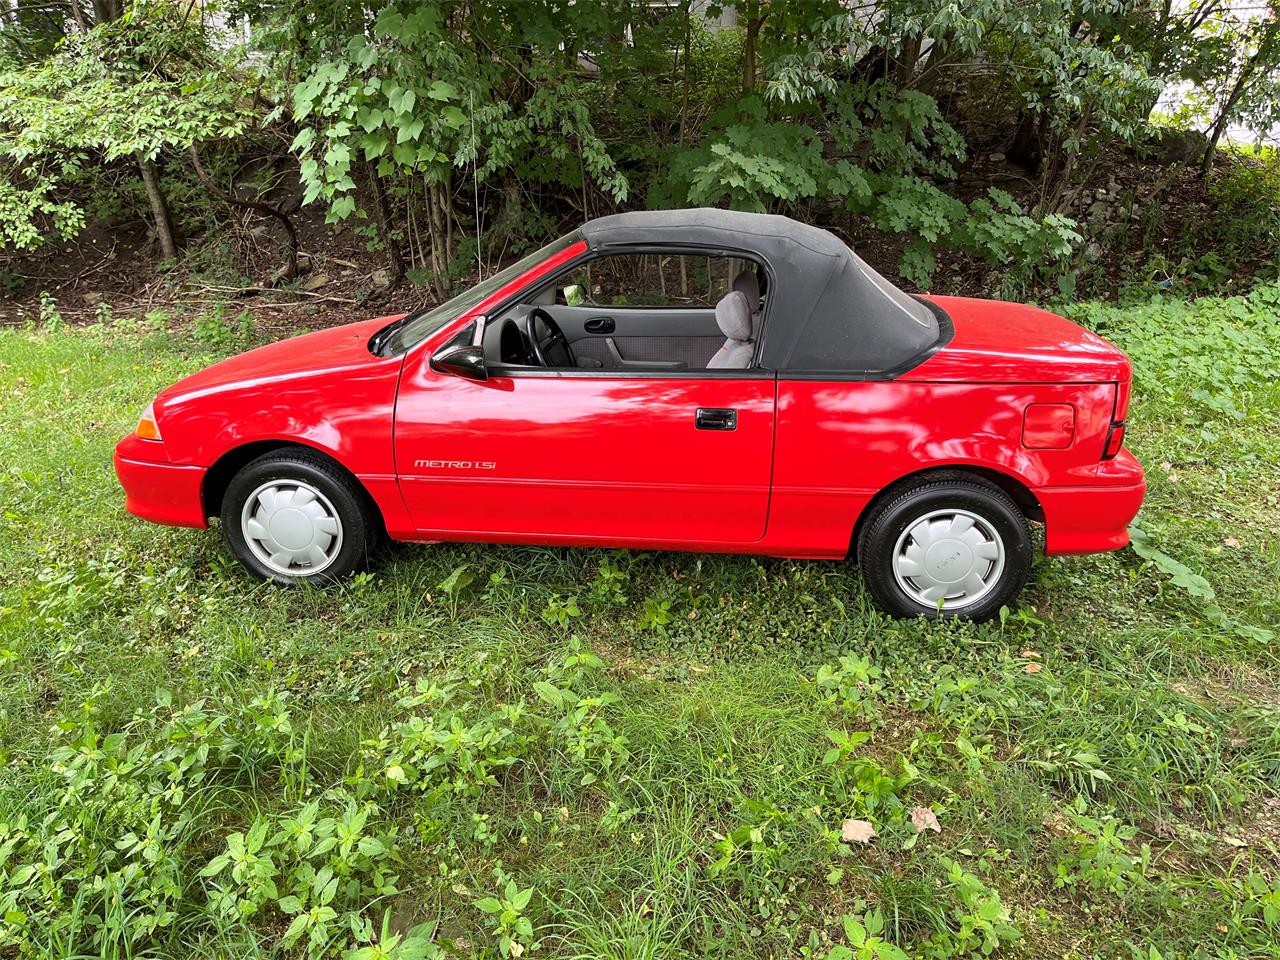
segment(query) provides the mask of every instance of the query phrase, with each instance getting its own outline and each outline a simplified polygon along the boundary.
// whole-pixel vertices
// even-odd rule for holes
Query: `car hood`
[[[914,381],[1000,382],[1124,382],[1131,378],[1131,366],[1126,356],[1111,343],[1065,318],[1036,307],[1000,301],[940,296],[926,298],[947,312],[954,327],[954,337],[933,356],[898,379]]]
[[[370,354],[368,343],[373,334],[402,315],[393,315],[334,327],[285,339],[220,361],[181,380],[162,391],[157,399],[161,405],[178,398],[189,399],[231,387],[265,387],[275,382],[348,369],[358,372],[374,365],[385,365],[390,361]]]

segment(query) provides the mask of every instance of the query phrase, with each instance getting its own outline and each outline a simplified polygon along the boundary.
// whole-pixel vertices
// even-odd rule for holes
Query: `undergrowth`
[[[330,591],[284,591],[250,581],[229,559],[214,532],[153,528],[125,516],[108,455],[153,391],[237,345],[219,336],[192,341],[119,316],[91,327],[0,332],[0,953],[3,957],[737,957],[877,958],[1042,957],[1280,957],[1280,698],[1277,694],[1280,468],[1280,287],[1261,287],[1248,297],[1073,308],[1073,316],[1125,348],[1137,370],[1128,436],[1151,479],[1135,550],[1038,564],[1021,603],[987,626],[894,621],[874,612],[854,570],[843,564],[613,551],[473,546],[401,547],[383,567]]]

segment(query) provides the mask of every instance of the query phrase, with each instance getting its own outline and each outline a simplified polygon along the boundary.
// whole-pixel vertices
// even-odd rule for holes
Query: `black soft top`
[[[608,253],[624,248],[677,246],[745,254],[762,261],[770,274],[760,364],[772,369],[811,373],[826,372],[886,376],[909,369],[942,346],[950,336],[951,324],[940,308],[908,296],[883,278],[830,232],[781,216],[703,208],[682,210],[629,212],[588,221],[580,230],[593,252]]]

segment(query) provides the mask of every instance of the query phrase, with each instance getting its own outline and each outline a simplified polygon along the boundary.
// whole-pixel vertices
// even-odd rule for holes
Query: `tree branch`
[[[277,275],[277,279],[283,280],[291,279],[297,275],[297,261],[298,239],[296,230],[289,216],[279,209],[264,202],[240,199],[220,188],[205,171],[200,159],[197,145],[193,142],[189,149],[189,154],[197,177],[209,192],[227,204],[253,210],[275,218],[283,225],[288,238],[288,257],[283,271]]]

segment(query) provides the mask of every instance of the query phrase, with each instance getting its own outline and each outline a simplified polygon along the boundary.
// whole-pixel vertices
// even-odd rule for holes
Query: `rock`
[[[82,295],[82,299],[88,304],[93,305],[98,303],[103,299],[103,295],[98,292],[88,292],[83,294]]]
[[[1151,162],[1162,165],[1186,164],[1197,161],[1202,157],[1208,145],[1208,138],[1199,131],[1170,128],[1157,128],[1149,139],[1138,147],[1139,156]]]
[[[1110,210],[1109,204],[1102,200],[1098,200],[1091,204],[1088,211],[1090,220],[1100,221],[1105,221]]]
[[[1086,261],[1093,262],[1099,261],[1103,255],[1103,248],[1097,241],[1091,241],[1084,247],[1083,255]]]
[[[308,292],[316,290],[325,285],[329,282],[329,277],[324,274],[318,274],[308,278],[303,282],[300,289]]]
[[[1001,162],[1007,158],[1003,152],[991,152],[988,157],[989,161],[994,162]]]
[[[372,281],[375,286],[380,287],[385,287],[390,285],[390,275],[389,270],[383,268],[374,271],[372,275]]]

